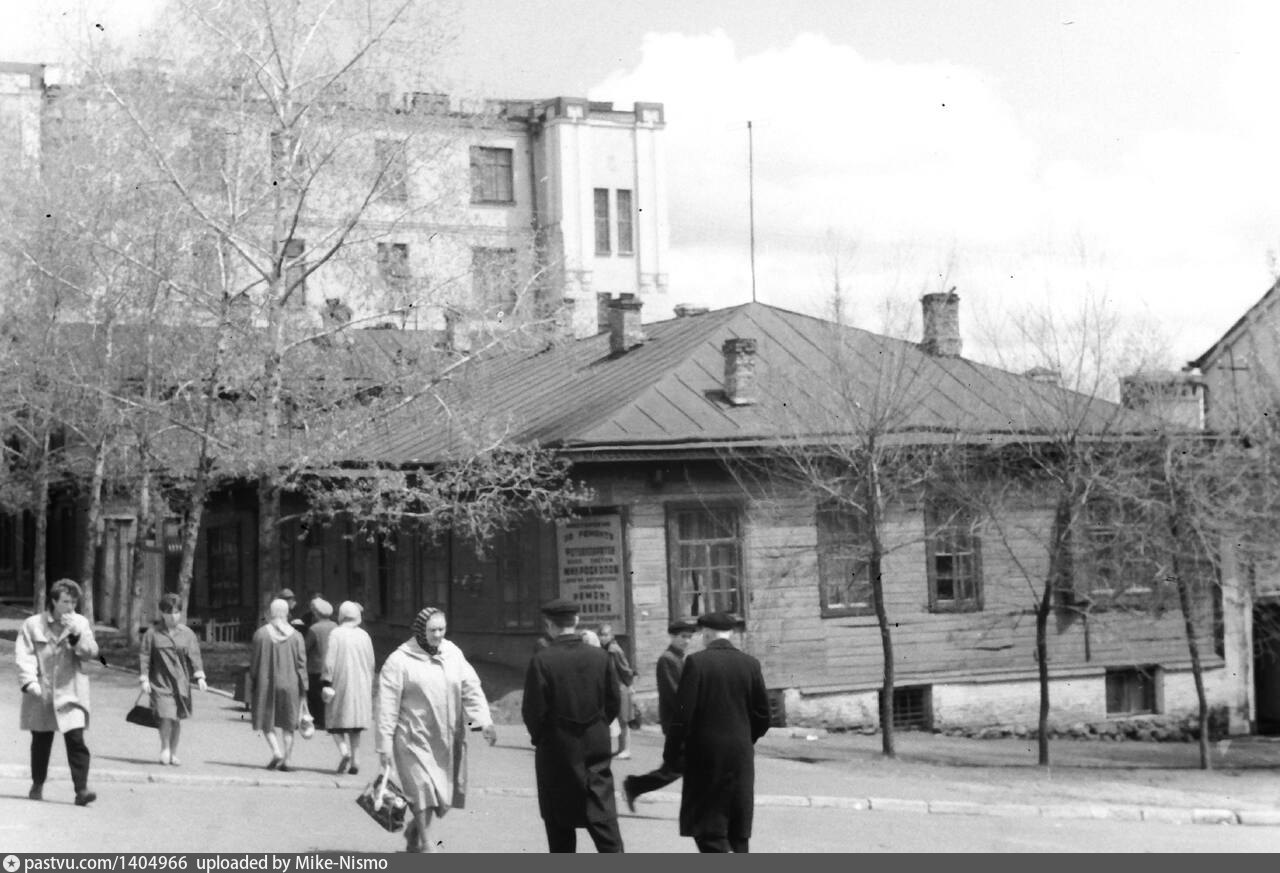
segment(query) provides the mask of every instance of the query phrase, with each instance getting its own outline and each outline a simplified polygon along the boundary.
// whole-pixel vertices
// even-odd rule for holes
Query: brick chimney
[[[961,352],[958,318],[959,312],[959,298],[954,287],[945,293],[934,293],[924,295],[921,300],[923,309],[923,335],[920,347],[927,354],[938,357],[959,357]]]
[[[641,323],[641,311],[642,303],[634,294],[625,293],[610,301],[608,310],[610,342],[610,351],[614,354],[620,354],[644,343],[647,338],[644,334]]]
[[[755,339],[747,338],[732,338],[724,341],[722,348],[724,360],[724,390],[729,403],[735,406],[748,405],[758,401],[755,371],[755,358],[757,343]]]

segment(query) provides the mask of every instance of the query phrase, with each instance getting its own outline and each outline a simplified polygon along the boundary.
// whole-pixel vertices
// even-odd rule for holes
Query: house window
[[[1156,667],[1152,666],[1130,668],[1112,669],[1106,670],[1106,710],[1108,715],[1124,715],[1151,714],[1156,712],[1156,694],[1155,681]]]
[[[670,597],[670,613],[672,617],[692,617],[716,611],[743,612],[741,557],[741,540],[738,508],[734,506],[700,506],[693,507],[668,507],[667,527]]]
[[[378,171],[381,175],[380,186],[384,199],[392,201],[407,201],[407,186],[408,168],[405,140],[379,138],[375,142],[375,157]]]
[[[513,168],[513,151],[508,148],[472,147],[470,153],[472,188],[472,203],[514,203]]]
[[[893,725],[895,729],[933,731],[932,708],[932,686],[924,686],[893,687]],[[879,699],[883,700],[883,690],[879,694]]]
[[[515,249],[475,247],[472,251],[472,281],[475,301],[487,311],[496,311],[502,314],[509,314],[514,310],[518,297],[518,279]]]
[[[384,282],[389,289],[396,292],[403,291],[411,277],[409,265],[409,248],[407,243],[377,243],[377,249],[379,278]]]
[[[1076,593],[1087,595],[1093,609],[1102,609],[1115,605],[1144,605],[1149,603],[1154,595],[1160,572],[1159,564],[1150,553],[1151,537],[1146,533],[1152,521],[1135,508],[1127,508],[1114,500],[1096,499],[1085,504],[1079,526],[1080,540],[1072,552],[1073,586]]]
[[[926,505],[926,547],[929,594],[929,607],[931,612],[952,612],[977,611],[982,609],[980,538],[977,532],[977,519],[972,511],[952,501],[932,498]]]
[[[610,232],[609,197],[609,189],[598,188],[594,190],[594,215],[595,255],[611,255]]]
[[[619,254],[628,255],[634,252],[633,234],[633,220],[632,191],[625,189],[620,189],[616,191],[617,229],[617,249]]]
[[[213,609],[241,606],[240,544],[239,529],[232,525],[208,528],[205,534],[209,597],[208,606]]]
[[[306,246],[304,239],[292,238],[285,242],[282,255],[282,270],[283,286],[280,290],[283,302],[295,308],[306,307],[306,285],[307,267],[305,257]]]
[[[273,178],[286,177],[303,172],[305,163],[298,136],[295,131],[273,131],[270,135],[270,146],[271,174]]]
[[[817,551],[820,591],[821,616],[828,617],[871,614],[874,609],[867,551],[869,539],[866,514],[846,506],[826,505],[817,510]]]

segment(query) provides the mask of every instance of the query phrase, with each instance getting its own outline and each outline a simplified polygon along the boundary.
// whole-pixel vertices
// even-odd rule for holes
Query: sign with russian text
[[[625,633],[625,589],[623,575],[623,543],[621,517],[615,514],[578,517],[556,526],[560,581],[560,596],[578,603],[580,607],[580,624],[595,625],[607,622],[616,624],[615,632]]]

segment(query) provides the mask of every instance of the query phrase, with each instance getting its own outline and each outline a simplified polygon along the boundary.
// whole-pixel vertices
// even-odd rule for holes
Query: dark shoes
[[[348,767],[351,766],[351,757],[343,755],[335,771],[338,776],[348,772]]]
[[[359,770],[358,766],[353,761],[350,765],[347,771],[349,774],[354,775],[358,774]]]
[[[625,801],[629,812],[635,813],[635,799],[638,793],[633,789],[632,780],[633,777],[629,776],[623,779],[623,792]]]
[[[266,766],[266,769],[270,770],[274,770],[280,767],[283,759],[279,757],[273,757]]]
[[[75,798],[75,805],[80,806],[86,806],[96,800],[96,793],[91,791],[85,790],[86,791],[77,792]]]
[[[276,769],[280,772],[292,772],[293,768],[287,764],[282,762],[278,765]]]
[[[43,800],[43,784],[37,783],[34,782],[28,793],[28,798],[31,800],[39,801]]]

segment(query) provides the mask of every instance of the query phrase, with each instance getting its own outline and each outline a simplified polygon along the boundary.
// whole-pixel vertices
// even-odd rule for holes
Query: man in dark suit
[[[612,747],[608,725],[618,716],[621,703],[619,683],[611,657],[602,649],[586,645],[577,631],[578,605],[559,598],[542,607],[547,632],[554,640],[533,654],[525,678],[522,717],[535,749],[535,766],[540,811],[551,852],[576,852],[576,827],[586,827],[598,852],[623,852],[623,845],[618,826],[613,776],[611,771]]]
[[[696,622],[686,619],[679,619],[669,624],[670,644],[659,657],[656,669],[659,721],[663,734],[667,734],[676,711],[677,703],[676,694],[687,651],[697,628]],[[665,763],[657,769],[640,775],[627,776],[623,782],[624,797],[630,811],[635,812],[635,798],[642,794],[660,789],[680,778],[680,771],[669,769]]]
[[[704,649],[686,658],[677,692],[677,712],[667,732],[663,765],[683,772],[680,835],[693,837],[700,852],[748,852],[754,806],[754,744],[769,728],[770,712],[760,661],[732,646],[732,630],[742,622],[732,614],[718,612],[698,616],[697,623],[703,629]]]

